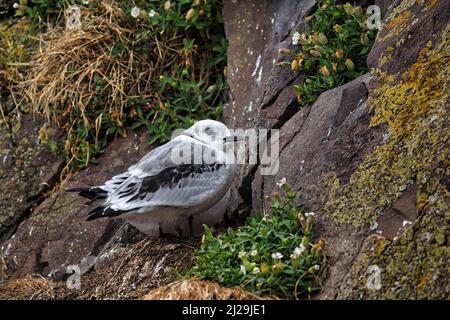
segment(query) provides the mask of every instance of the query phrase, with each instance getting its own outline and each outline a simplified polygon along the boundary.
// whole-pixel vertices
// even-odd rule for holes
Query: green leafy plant
[[[366,23],[367,15],[361,7],[348,4],[338,4],[336,0],[323,0],[318,3],[318,7],[312,17],[308,30],[304,34],[294,33],[292,43],[299,46],[292,61],[287,61],[283,64],[289,65],[293,71],[304,73],[304,78],[301,84],[293,85],[299,103],[303,105],[310,105],[316,101],[320,93],[348,82],[367,72],[367,57],[376,35],[376,30],[368,30]],[[292,53],[288,50],[281,50],[287,53]]]
[[[81,3],[81,0],[71,0],[73,1],[65,0],[18,0],[14,6],[16,16],[27,16],[31,21],[36,31],[38,27],[40,22],[40,20],[47,18],[56,18],[61,12],[66,7],[71,4]]]
[[[30,25],[29,20],[25,18],[22,18],[16,21],[8,20],[1,24],[0,25],[0,108],[2,100],[13,95],[14,91],[14,86],[23,80],[23,68],[27,61],[29,61],[31,48],[36,47],[36,41],[33,41],[29,36]]]
[[[188,275],[216,281],[228,286],[238,285],[250,291],[290,298],[299,298],[318,290],[317,281],[319,275],[324,266],[324,257],[323,252],[324,242],[321,238],[315,242],[315,236],[313,230],[314,219],[313,214],[305,214],[302,209],[295,205],[296,194],[284,181],[279,182],[285,195],[284,199],[277,193],[271,200],[271,215],[258,214],[254,217],[248,219],[245,225],[235,230],[229,228],[226,233],[216,236],[205,226],[206,232],[200,247],[196,252],[197,264],[189,271]]]

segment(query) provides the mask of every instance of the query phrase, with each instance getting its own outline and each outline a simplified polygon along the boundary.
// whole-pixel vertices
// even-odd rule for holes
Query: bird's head
[[[184,131],[183,135],[189,136],[206,144],[223,145],[229,142],[233,142],[243,140],[239,137],[232,135],[230,130],[228,129],[226,125],[218,121],[212,120],[202,120],[197,122],[190,128]]]

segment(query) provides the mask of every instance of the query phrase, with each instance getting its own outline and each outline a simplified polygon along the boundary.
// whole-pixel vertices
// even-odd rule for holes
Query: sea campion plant
[[[295,205],[296,194],[283,179],[279,184],[285,196],[275,194],[271,200],[271,210],[270,215],[263,215],[259,213],[254,217],[248,219],[245,225],[235,230],[229,228],[225,234],[213,236],[212,231],[205,226],[206,232],[202,240],[202,244],[196,252],[197,264],[189,271],[188,275],[216,281],[227,286],[237,285],[254,292],[288,298],[301,298],[318,290],[317,281],[320,273],[324,266],[324,239],[316,240],[313,230],[314,218],[314,213],[304,213],[303,209]]]
[[[338,4],[336,0],[323,0],[318,3],[318,7],[311,19],[308,30],[302,34],[295,32],[292,37],[292,42],[296,47],[294,59],[283,63],[290,66],[293,71],[304,73],[304,78],[301,84],[293,85],[298,100],[301,105],[310,105],[316,101],[320,93],[348,82],[367,72],[367,57],[376,35],[376,30],[369,30],[366,23],[368,16],[361,7],[349,4]],[[292,54],[291,50],[281,49],[282,53]]]

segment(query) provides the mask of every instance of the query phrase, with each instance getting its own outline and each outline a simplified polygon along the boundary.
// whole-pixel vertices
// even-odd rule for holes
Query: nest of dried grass
[[[198,279],[190,279],[188,280],[180,280],[158,288],[151,291],[140,299],[146,300],[252,300],[273,299],[273,297],[263,297],[246,291],[239,287],[233,287],[229,288],[221,286],[217,283]]]
[[[65,281],[56,282],[39,276],[32,276],[0,283],[0,299],[30,300],[35,299],[116,299],[169,300],[189,299],[204,300],[228,299],[235,300],[245,300],[278,299],[271,296],[262,296],[246,291],[239,287],[224,287],[217,283],[196,278],[177,280],[187,270],[194,265],[194,248],[198,243],[194,241],[186,241],[179,243],[169,239],[147,239],[138,241],[127,246],[116,244],[102,253],[94,269],[81,276],[81,289],[67,289]]]
[[[119,244],[113,246],[101,254],[95,268],[81,277],[81,290],[65,290],[64,294],[57,297],[59,299],[138,299],[150,290],[175,280],[181,274],[194,265],[194,250],[195,242],[187,241],[181,243],[168,239],[145,239],[129,245],[125,247]]]

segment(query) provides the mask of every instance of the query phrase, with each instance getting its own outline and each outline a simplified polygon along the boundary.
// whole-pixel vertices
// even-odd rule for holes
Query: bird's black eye
[[[210,128],[211,127],[206,127],[205,129],[205,133],[210,136],[211,136],[215,135],[215,131]]]

